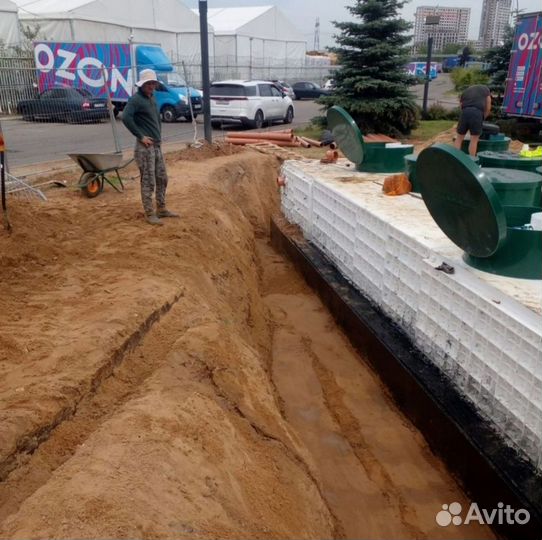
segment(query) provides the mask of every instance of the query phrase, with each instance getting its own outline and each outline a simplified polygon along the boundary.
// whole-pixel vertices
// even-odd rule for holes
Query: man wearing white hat
[[[124,124],[137,139],[135,150],[135,159],[140,170],[141,178],[141,196],[147,222],[153,225],[162,225],[161,218],[171,218],[179,216],[166,209],[166,192],[168,181],[164,158],[161,149],[161,123],[160,114],[154,98],[154,92],[159,83],[155,72],[149,68],[141,71],[139,80],[136,84],[138,90],[129,100],[123,112],[122,119]],[[154,191],[156,191],[156,212],[154,208],[152,197]]]

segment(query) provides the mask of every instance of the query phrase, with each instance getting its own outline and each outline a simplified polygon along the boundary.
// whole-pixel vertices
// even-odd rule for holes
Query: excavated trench
[[[434,518],[443,505],[454,501],[467,505],[467,498],[421,436],[395,406],[378,378],[353,348],[319,300],[287,261],[269,245],[269,220],[279,207],[275,183],[278,164],[273,159],[248,152],[201,161],[190,153],[170,156],[170,205],[181,212],[182,219],[150,231],[137,216],[137,188],[133,185],[121,199],[110,192],[91,202],[72,193],[55,195],[47,206],[36,209],[20,203],[12,207],[13,236],[0,236],[0,265],[5,292],[0,302],[2,322],[0,333],[0,473],[0,537],[5,538],[466,538],[493,538],[491,531],[479,526],[440,528]]]

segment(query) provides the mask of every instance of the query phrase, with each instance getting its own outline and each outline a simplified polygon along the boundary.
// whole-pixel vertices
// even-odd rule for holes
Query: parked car
[[[240,121],[245,127],[260,128],[266,123],[270,123],[274,121],[281,121],[289,125],[294,119],[294,106],[291,98],[276,85],[268,81],[252,81],[230,80],[217,82],[211,84],[211,118],[213,127],[219,127],[223,122]]]
[[[115,109],[115,114],[121,112],[130,98],[137,89],[134,84],[143,69],[153,69],[157,74],[160,84],[155,93],[155,100],[164,122],[174,122],[183,117],[189,121],[202,111],[201,93],[193,88],[189,88],[166,52],[160,46],[136,43],[131,42],[54,42],[40,41],[34,43],[34,53],[38,75],[39,92],[43,92],[56,88],[66,88],[85,89],[93,96],[98,97],[103,94],[104,86],[102,78],[98,76],[99,66],[104,66],[106,73],[107,88]],[[191,110],[189,100],[193,103]]]
[[[90,121],[98,121],[109,117],[106,99],[93,97],[91,93],[84,89],[66,88],[54,88],[41,93],[36,99],[24,100],[18,103],[17,108],[18,113],[27,121],[42,120],[63,121],[71,123]]]
[[[295,95],[295,99],[315,99],[323,95],[328,95],[332,92],[323,88],[317,84],[312,82],[298,82],[293,84],[293,88]]]
[[[277,86],[292,99],[295,99],[295,94],[293,89],[291,85],[288,83],[284,81],[280,80],[271,80],[272,84],[273,83]]]

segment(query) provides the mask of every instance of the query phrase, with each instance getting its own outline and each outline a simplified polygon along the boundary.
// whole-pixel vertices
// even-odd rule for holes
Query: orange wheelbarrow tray
[[[106,182],[118,192],[123,192],[124,186],[119,171],[132,163],[133,158],[123,162],[123,157],[122,153],[90,153],[86,154],[68,154],[70,158],[78,164],[83,171],[78,183],[78,187],[90,198],[98,196],[103,190]],[[120,186],[120,188],[106,175],[109,173],[115,173]]]

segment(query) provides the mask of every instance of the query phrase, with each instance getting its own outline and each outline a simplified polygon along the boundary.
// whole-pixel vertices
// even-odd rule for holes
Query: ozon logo
[[[35,46],[34,53],[37,69],[42,73],[46,74],[52,71],[57,79],[73,82],[78,79],[84,84],[92,88],[102,88],[105,82],[109,82],[110,88],[113,93],[122,88],[129,96],[132,86],[132,79],[131,70],[128,70],[126,78],[117,66],[113,65],[109,68],[105,69],[101,60],[90,56],[79,58],[75,52],[60,48],[55,51],[46,43],[40,43]]]
[[[436,521],[438,525],[442,527],[468,525],[471,523],[477,523],[487,525],[497,524],[501,525],[505,524],[512,525],[526,525],[530,520],[530,514],[526,509],[515,510],[509,505],[499,503],[497,508],[489,510],[481,508],[476,502],[471,504],[465,517],[462,517],[463,508],[461,504],[457,502],[452,503],[442,505],[442,509],[436,514]]]
[[[529,34],[525,33],[521,34],[518,40],[518,47],[520,51],[529,50],[536,50],[542,47],[542,34],[539,32],[533,32]]]

